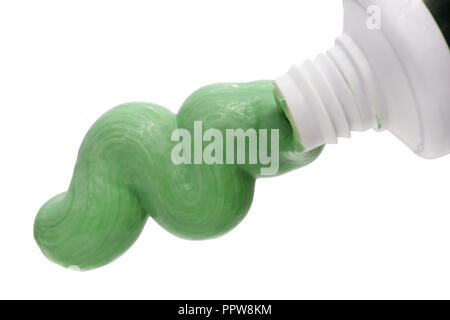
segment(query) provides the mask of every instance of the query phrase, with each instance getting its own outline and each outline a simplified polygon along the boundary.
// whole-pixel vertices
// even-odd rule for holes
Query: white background
[[[143,101],[158,103],[176,111],[188,95],[201,86],[216,82],[243,82],[261,79],[273,79],[285,73],[289,67],[330,47],[342,28],[342,4],[337,0],[205,1],[46,1],[1,1],[0,6],[0,281],[0,298],[177,298],[181,299],[250,298],[450,298],[450,210],[449,195],[450,161],[448,157],[433,161],[421,160],[388,133],[366,132],[326,148],[321,157],[310,166],[277,178],[258,181],[253,205],[246,219],[232,232],[217,240],[194,242],[178,239],[150,220],[135,245],[120,258],[103,268],[83,273],[67,270],[50,262],[42,255],[33,238],[33,221],[40,206],[52,196],[67,189],[80,143],[91,124],[108,109],[124,102]]]

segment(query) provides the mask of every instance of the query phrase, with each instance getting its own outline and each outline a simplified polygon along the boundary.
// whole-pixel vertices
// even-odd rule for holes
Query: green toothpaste
[[[273,81],[258,81],[244,84],[218,84],[205,87],[192,94],[185,102],[177,115],[163,107],[148,103],[128,103],[112,109],[95,122],[87,134],[80,148],[71,183],[67,191],[55,196],[43,205],[35,220],[34,232],[35,238],[43,253],[50,259],[66,267],[75,267],[83,270],[95,268],[107,264],[125,252],[136,240],[149,216],[172,234],[188,239],[198,240],[218,237],[233,229],[245,216],[251,206],[256,178],[275,176],[306,165],[318,157],[323,147],[306,152],[292,126],[283,100],[277,92]],[[278,161],[275,166],[267,160]],[[245,146],[244,150],[238,150],[240,146]],[[257,143],[252,144],[252,137]]]

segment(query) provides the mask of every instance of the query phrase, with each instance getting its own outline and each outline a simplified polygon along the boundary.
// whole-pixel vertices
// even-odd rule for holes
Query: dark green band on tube
[[[424,0],[425,5],[428,7],[433,16],[440,28],[450,48],[450,0]]]

